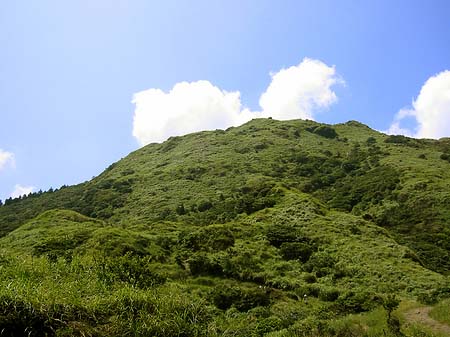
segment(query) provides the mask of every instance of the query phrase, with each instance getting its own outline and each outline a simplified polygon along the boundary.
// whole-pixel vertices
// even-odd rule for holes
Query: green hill
[[[396,335],[401,324],[403,333],[413,337],[426,330],[385,317],[384,308],[396,308],[394,295],[405,303],[419,301],[431,303],[450,297],[450,139],[422,140],[381,134],[356,121],[335,125],[299,120],[281,122],[270,119],[257,119],[239,127],[174,137],[161,144],[150,144],[130,154],[88,182],[6,201],[0,208],[0,328],[7,336],[29,333],[33,336],[57,335],[160,336],[372,336]]]

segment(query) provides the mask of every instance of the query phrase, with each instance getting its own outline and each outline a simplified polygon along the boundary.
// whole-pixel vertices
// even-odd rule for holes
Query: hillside
[[[7,201],[0,208],[0,297],[0,326],[11,336],[30,330],[32,335],[203,336],[347,336],[394,334],[396,323],[385,319],[384,308],[389,308],[392,293],[405,302],[419,300],[430,304],[450,296],[450,139],[420,140],[381,134],[356,121],[334,125],[298,120],[281,122],[270,119],[257,119],[236,128],[196,133],[145,146],[110,166],[100,175],[85,183]],[[412,337],[418,327],[403,326],[402,331]]]

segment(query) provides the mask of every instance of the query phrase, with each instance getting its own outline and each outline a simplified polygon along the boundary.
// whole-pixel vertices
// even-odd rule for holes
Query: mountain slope
[[[393,294],[408,299],[444,291],[449,280],[422,267],[411,250],[396,243],[385,230],[358,217],[337,211],[328,211],[324,205],[305,194],[284,189],[276,205],[226,223],[206,225],[168,222],[132,226],[126,228],[83,216],[72,211],[57,210],[45,212],[0,239],[0,259],[3,272],[0,278],[1,298],[0,325],[34,332],[38,336],[45,331],[71,335],[113,335],[200,336],[255,335],[284,330],[287,337],[328,327],[318,336],[342,335],[340,324],[345,321],[348,314],[375,311],[383,303],[385,294]],[[361,333],[357,324],[351,328],[352,333]],[[376,321],[375,330],[386,323]],[[301,300],[307,296],[307,305]]]
[[[165,220],[207,224],[228,221],[241,214],[249,213],[275,204],[279,198],[275,186],[279,184],[308,193],[327,203],[329,207],[359,215],[388,229],[398,242],[405,244],[415,251],[426,266],[437,271],[447,273],[450,269],[450,228],[448,220],[450,216],[450,167],[446,157],[450,150],[450,141],[415,140],[400,136],[386,136],[354,121],[332,127],[309,121],[293,121],[281,122],[268,119],[258,119],[239,127],[172,138],[162,144],[150,144],[112,165],[98,177],[84,184],[9,202],[7,206],[0,207],[0,233],[4,234],[47,209],[71,209],[89,216],[128,226]]]
[[[421,328],[402,326],[397,314],[390,316],[400,300],[407,304],[419,300],[428,304],[450,297],[449,227],[450,142],[446,139],[436,141],[384,135],[354,121],[334,126],[299,120],[283,122],[259,118],[239,127],[174,137],[161,144],[151,144],[130,154],[89,182],[7,201],[0,209],[0,330],[4,335],[67,336],[397,336],[400,328],[408,336],[417,336]]]

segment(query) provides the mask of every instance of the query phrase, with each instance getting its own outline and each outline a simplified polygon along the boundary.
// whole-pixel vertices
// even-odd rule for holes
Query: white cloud
[[[391,133],[403,134],[420,138],[438,138],[450,136],[450,71],[446,70],[428,79],[422,87],[417,98],[412,104],[412,109],[403,109],[398,112],[387,133]],[[400,125],[408,118],[412,118],[417,125],[411,130]]]
[[[320,109],[326,108],[337,101],[337,96],[330,88],[337,83],[345,83],[341,79],[336,76],[335,66],[331,67],[320,61],[306,58],[298,65],[283,69],[272,75],[272,81],[266,91],[262,94],[259,102],[265,117],[270,116],[274,118],[283,120],[299,118],[306,119],[314,119],[314,113]]]
[[[31,186],[23,186],[19,184],[16,184],[14,188],[14,190],[11,194],[10,197],[15,198],[25,195],[27,195],[32,192],[34,191],[35,187]]]
[[[402,127],[401,124],[403,120],[410,117],[414,118],[415,117],[414,110],[406,109],[401,109],[395,116],[393,121],[389,128],[385,133],[393,135],[404,135],[410,137],[414,137],[414,132],[405,127]]]
[[[239,91],[229,92],[220,89],[208,81],[186,82],[178,83],[167,93],[159,89],[152,88],[135,94],[132,101],[135,105],[133,124],[133,135],[142,146],[151,142],[161,142],[171,136],[181,135],[202,130],[221,129],[242,124],[253,118],[270,116],[276,119],[314,118],[314,113],[320,109],[326,108],[337,101],[336,94],[330,89],[335,83],[344,83],[336,75],[335,68],[328,66],[320,61],[305,58],[299,65],[284,69],[272,75],[272,80],[266,91],[261,96],[260,101],[261,111],[253,112],[247,109],[243,109]]]
[[[6,167],[8,164],[14,167],[15,165],[14,154],[10,152],[5,151],[1,149],[0,150],[0,170]]]
[[[160,142],[170,137],[207,129],[215,129],[233,125],[246,120],[246,112],[241,113],[240,92],[226,92],[216,87],[207,81],[188,82],[177,83],[167,94],[159,89],[150,89],[135,94],[132,101],[136,105],[133,124],[133,136],[143,145],[152,142]]]

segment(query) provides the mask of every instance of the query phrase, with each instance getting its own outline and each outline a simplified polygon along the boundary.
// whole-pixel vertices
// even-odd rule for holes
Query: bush
[[[337,137],[338,135],[335,130],[331,127],[327,126],[320,126],[316,128],[315,128],[313,132],[323,137],[332,139]]]
[[[207,200],[204,200],[200,202],[197,208],[199,212],[204,212],[212,208],[213,206],[211,202]]]
[[[210,226],[202,227],[196,230],[192,231],[184,231],[179,234],[178,239],[179,244],[184,248],[194,251],[217,251],[224,250],[234,245],[235,241],[233,233],[226,227],[222,225],[212,225]]]
[[[391,135],[387,137],[384,142],[386,143],[403,144],[407,144],[411,141],[410,140],[409,138],[402,135]]]
[[[241,295],[241,291],[239,287],[221,286],[217,286],[214,290],[210,296],[212,301],[216,307],[222,310],[226,310],[230,308],[233,304]]]
[[[259,336],[263,336],[266,334],[271,332],[280,330],[282,327],[282,320],[279,318],[274,316],[270,316],[270,317],[259,319],[257,324],[256,331],[258,335]]]
[[[334,185],[334,191],[327,196],[329,205],[334,208],[350,211],[359,203],[370,204],[368,203],[375,204],[379,203],[384,199],[390,198],[393,194],[393,192],[398,186],[400,182],[400,173],[392,167],[383,165],[374,168],[360,175],[354,176],[348,176],[342,179]]]
[[[312,240],[307,237],[306,235],[302,234],[300,229],[296,227],[291,225],[281,224],[272,224],[267,227],[266,232],[266,237],[270,244],[278,248],[280,248],[283,243],[303,243],[310,246],[310,247],[314,247]],[[285,249],[289,249],[287,245]]]
[[[304,263],[308,260],[313,252],[311,245],[301,242],[283,242],[280,247],[280,253],[285,260],[298,260]]]
[[[218,261],[211,259],[206,253],[200,252],[190,256],[186,261],[189,267],[189,271],[190,271],[192,275],[208,275],[221,276],[224,274],[223,269],[221,265]]]
[[[440,156],[440,159],[445,160],[450,162],[450,154],[444,153],[443,152]]]
[[[376,143],[377,142],[375,138],[373,137],[368,137],[366,141],[367,146],[368,145],[372,145]]]
[[[82,244],[89,239],[90,235],[88,232],[80,232],[72,235],[68,235],[63,237],[54,238],[50,238],[43,242],[38,243],[33,246],[33,255],[40,256],[45,255],[52,262],[56,262],[59,257],[63,257],[66,261],[70,262],[72,258],[72,253],[75,248]]]
[[[166,278],[157,272],[154,271],[151,265],[150,257],[139,257],[128,253],[123,256],[114,258],[106,258],[98,263],[97,273],[100,280],[104,282],[108,285],[110,285],[116,282],[122,282],[130,284],[134,287],[145,289],[165,283]]]
[[[304,279],[305,282],[309,284],[316,283],[317,281],[317,279],[315,275],[313,274],[309,274],[309,273],[305,275],[303,279]]]
[[[297,289],[296,292],[299,297],[303,299],[305,295],[314,297],[318,297],[320,292],[320,288],[317,285],[313,284],[308,284]]]
[[[336,265],[336,259],[331,255],[328,252],[322,251],[313,254],[308,261],[304,266],[305,271],[310,272],[316,272],[317,277],[321,277],[330,274],[332,274],[334,270],[334,266]]]
[[[387,313],[388,317],[388,321],[391,317],[391,315],[394,310],[397,309],[400,303],[400,301],[395,295],[389,294],[382,300],[382,304]]]
[[[431,305],[435,304],[444,299],[450,298],[450,287],[441,287],[428,292],[419,294],[418,297],[419,302],[420,302],[427,305]]]
[[[184,206],[184,204],[179,204],[176,208],[176,212],[178,215],[182,215],[186,214],[186,210]]]
[[[276,204],[277,198],[281,192],[273,189],[275,185],[273,182],[264,177],[256,177],[258,178],[249,179],[243,187],[239,189],[238,193],[232,201],[230,206],[232,207],[237,214],[244,213],[250,214],[263,209],[272,207]]]
[[[248,289],[235,286],[222,285],[215,288],[210,296],[215,306],[220,309],[225,310],[233,306],[240,311],[246,311],[259,306],[268,306],[270,303],[270,292],[265,288],[252,288]]]
[[[319,292],[319,299],[323,301],[333,302],[337,300],[340,294],[339,290],[334,288],[321,288]]]
[[[378,296],[372,293],[364,291],[360,291],[356,292],[352,291],[348,291],[340,295],[336,302],[338,310],[344,313],[357,313],[369,311],[381,303],[382,303],[382,299]]]

